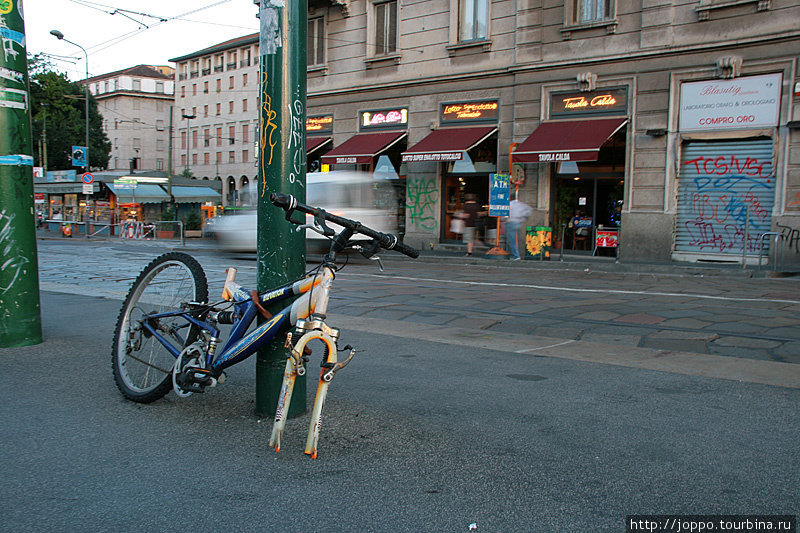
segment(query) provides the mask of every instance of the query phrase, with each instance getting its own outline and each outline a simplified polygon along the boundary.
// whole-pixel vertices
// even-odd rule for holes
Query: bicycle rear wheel
[[[184,253],[172,252],[159,256],[144,268],[133,284],[124,302],[117,322],[112,349],[112,363],[114,379],[119,389],[126,398],[141,403],[148,403],[163,397],[172,387],[171,372],[176,358],[154,337],[141,326],[144,316],[181,310],[181,304],[185,302],[208,302],[208,290],[206,276],[200,264],[192,257]],[[149,322],[161,335],[172,341],[174,345],[184,347],[198,339],[199,329],[181,316],[153,319]]]

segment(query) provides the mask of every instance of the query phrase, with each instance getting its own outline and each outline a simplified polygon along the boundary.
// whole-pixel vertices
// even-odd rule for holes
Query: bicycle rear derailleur
[[[209,369],[205,368],[203,346],[202,340],[185,347],[178,357],[173,368],[172,377],[174,392],[180,397],[186,397],[194,393],[203,393],[206,387],[215,387],[218,383],[222,383],[225,377],[224,373],[214,378]]]

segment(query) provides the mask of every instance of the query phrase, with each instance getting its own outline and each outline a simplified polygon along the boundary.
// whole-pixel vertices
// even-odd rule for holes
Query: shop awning
[[[159,185],[142,183],[136,185],[135,189],[128,189],[107,182],[106,185],[117,198],[117,203],[158,203],[165,202],[170,200],[169,196]]]
[[[332,140],[331,137],[307,137],[306,146],[306,151],[307,155],[309,155],[316,151],[321,149],[326,146],[330,144]]]
[[[600,147],[628,122],[626,117],[589,120],[577,120],[542,123],[526,140],[521,143],[513,153],[513,161],[518,162],[526,162],[543,163],[567,161],[597,161]]]
[[[172,194],[176,203],[192,203],[217,202],[221,202],[221,194],[210,187],[204,186],[178,186],[172,185]]]
[[[380,133],[357,134],[321,157],[322,164],[367,164],[371,163],[373,158],[407,136],[407,132],[384,132]]]
[[[402,162],[451,161],[461,160],[464,152],[474,147],[497,131],[497,127],[493,126],[485,127],[462,127],[437,129],[402,154]]]

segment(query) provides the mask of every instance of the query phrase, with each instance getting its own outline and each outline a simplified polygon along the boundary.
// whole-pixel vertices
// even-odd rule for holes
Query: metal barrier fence
[[[145,240],[150,239],[154,240],[180,238],[182,245],[185,245],[185,233],[182,221],[158,221],[146,223],[138,221],[126,221],[119,223],[113,223],[88,222],[64,220],[48,219],[41,221],[38,226],[40,229],[43,224],[48,224],[50,230],[57,231],[66,237],[83,234],[87,239],[105,232],[106,236],[112,236],[112,228],[118,228],[118,238],[125,239]]]

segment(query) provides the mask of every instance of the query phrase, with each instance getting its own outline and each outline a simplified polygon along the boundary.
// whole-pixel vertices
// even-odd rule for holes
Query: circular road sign
[[[92,174],[87,172],[82,175],[82,179],[83,183],[89,184],[93,183],[94,177]]]

